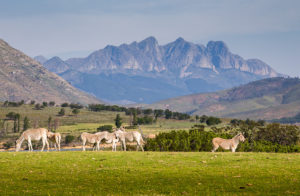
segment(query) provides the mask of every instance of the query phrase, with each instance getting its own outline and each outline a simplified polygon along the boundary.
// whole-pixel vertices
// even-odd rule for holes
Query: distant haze
[[[103,1],[91,0],[46,0],[42,1],[34,0],[20,1],[16,0],[1,1],[0,12],[0,38],[4,39],[12,46],[21,50],[30,56],[43,55],[49,58],[56,55],[65,59],[71,57],[85,57],[92,51],[103,48],[107,45],[118,45],[124,43],[130,43],[134,41],[140,41],[149,36],[155,36],[161,45],[181,37],[188,41],[204,44],[211,40],[221,40],[227,43],[233,53],[237,53],[246,58],[258,58],[270,65],[278,72],[292,76],[300,76],[300,49],[300,0],[253,0],[249,1],[241,0],[191,0],[187,1],[179,0],[128,0],[124,1],[120,0]]]

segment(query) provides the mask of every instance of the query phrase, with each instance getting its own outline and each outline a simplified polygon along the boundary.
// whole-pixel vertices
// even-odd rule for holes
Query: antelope
[[[213,148],[212,152],[214,152],[220,147],[227,150],[231,149],[232,152],[236,152],[235,151],[239,143],[240,142],[244,142],[245,140],[244,136],[240,133],[239,133],[231,139],[225,139],[217,137],[212,139]]]
[[[50,131],[48,131],[47,136],[50,141],[54,143],[55,150],[57,150],[58,147],[58,151],[60,151],[61,135],[60,133],[54,133]]]
[[[119,140],[120,139],[116,138],[115,132],[111,133],[107,131],[102,131],[104,132],[98,132],[94,134],[101,136],[100,138],[100,142],[104,139],[107,144],[113,143],[112,144],[112,151],[116,151],[116,144]]]
[[[47,145],[47,149],[49,152],[49,144],[47,140],[47,136],[48,130],[44,128],[39,128],[35,129],[29,129],[23,132],[19,139],[17,140],[16,141],[16,152],[18,152],[19,151],[22,144],[24,140],[27,140],[28,144],[29,151],[33,151],[33,149],[31,141],[33,140],[38,141],[42,139],[43,145],[42,149],[40,150],[43,151],[46,143]]]
[[[140,144],[145,142],[144,141],[140,132],[136,131],[130,132],[126,132],[124,128],[119,128],[115,133],[116,137],[120,140],[123,146],[124,151],[126,151],[126,141],[132,142],[135,141],[137,142],[137,152],[140,146],[143,152],[144,150],[142,145]]]
[[[88,142],[92,144],[96,144],[96,150],[99,150],[99,145],[101,141],[101,135],[87,133],[85,132],[81,134],[81,138],[83,143],[83,151],[85,151],[85,146],[86,142]]]

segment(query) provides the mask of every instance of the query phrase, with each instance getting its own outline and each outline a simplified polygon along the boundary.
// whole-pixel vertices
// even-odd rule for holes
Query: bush
[[[126,129],[137,129],[139,127],[136,125],[132,125],[124,127]]]
[[[97,131],[101,132],[104,131],[112,132],[112,127],[114,126],[110,125],[104,125],[99,127],[98,126]]]
[[[61,104],[61,107],[68,107],[70,105],[68,103],[65,103]]]
[[[263,140],[282,145],[296,145],[299,139],[299,136],[300,132],[298,127],[293,125],[281,125],[277,123],[273,123],[271,124],[270,124],[265,127],[260,128],[258,132],[257,133],[255,140]]]
[[[212,151],[212,139],[215,137],[220,137],[225,139],[229,139],[234,136],[220,131],[204,131],[204,126],[196,125],[189,131],[173,131],[165,133],[159,133],[156,137],[152,139],[148,139],[145,146],[145,150],[152,151]],[[269,131],[273,127],[275,132],[266,134],[265,132],[259,133],[261,131],[255,132],[248,132],[248,136],[245,142],[239,144],[237,151],[252,152],[279,152],[283,153],[294,152],[300,152],[300,147],[295,144],[296,138],[294,138],[297,135],[293,132],[296,126],[289,126],[288,128],[285,126],[274,125],[270,125],[265,129]],[[286,138],[281,140],[280,142],[276,140],[272,141],[264,140],[267,138],[275,138],[285,135],[278,132],[279,128],[286,134],[290,134],[288,138],[286,135]],[[261,135],[265,135],[264,139],[258,137],[254,137],[255,134]],[[282,145],[288,142],[289,142],[289,145]],[[223,151],[220,147],[217,151]],[[293,140],[289,137],[293,135]]]
[[[143,116],[145,117],[137,118],[137,124],[141,125],[144,124],[152,124],[153,122],[153,118],[149,116]]]
[[[59,116],[64,116],[65,114],[65,109],[63,107],[58,113]]]
[[[220,124],[222,122],[219,118],[215,117],[211,117],[213,116],[209,117],[208,117],[206,121],[206,123],[208,126]]]
[[[13,145],[13,143],[11,142],[7,142],[3,144],[4,149],[8,149],[12,147]]]
[[[75,137],[72,135],[67,135],[65,138],[65,143],[68,144],[74,141]]]

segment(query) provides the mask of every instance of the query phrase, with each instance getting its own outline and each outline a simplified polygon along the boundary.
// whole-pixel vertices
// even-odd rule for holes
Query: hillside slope
[[[36,61],[10,46],[4,41],[0,39],[0,101],[10,100],[8,101],[33,100],[38,102],[47,101],[55,101],[56,103],[69,102],[80,103],[84,104],[101,102],[99,100],[75,88],[63,79],[55,74],[50,72]]]
[[[189,95],[161,101],[150,105],[151,107],[156,108],[170,109],[181,112],[187,112],[193,114],[204,115],[211,115],[223,117],[238,118],[267,119],[265,120],[278,119],[284,117],[288,117],[296,115],[300,110],[300,79],[296,78],[287,78],[277,77],[273,78],[265,79],[249,83],[245,85],[227,90],[215,92],[216,93],[206,93]]]
[[[211,92],[229,88],[264,78],[281,76],[268,65],[260,60],[256,59],[244,59],[238,55],[231,53],[229,49],[225,43],[221,41],[210,41],[206,46],[189,42],[181,38],[165,45],[159,45],[157,41],[154,37],[149,37],[144,40],[118,46],[109,45],[102,49],[96,51],[84,58],[73,58],[69,59],[64,62],[60,59],[56,57],[48,60],[43,64],[47,69],[58,74],[75,86],[93,94],[99,98],[114,102],[122,102],[151,103],[171,97],[203,92]]]

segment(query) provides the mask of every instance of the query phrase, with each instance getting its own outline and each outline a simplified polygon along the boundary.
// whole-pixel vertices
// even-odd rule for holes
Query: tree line
[[[175,131],[160,133],[153,139],[148,139],[145,148],[146,150],[155,151],[212,151],[212,139],[215,137],[219,137],[227,139],[231,138],[239,132],[243,133],[247,141],[239,144],[237,151],[250,152],[300,152],[300,148],[297,144],[299,141],[299,137],[300,131],[298,127],[293,125],[283,125],[276,123],[272,123],[265,126],[260,124],[262,122],[252,121],[245,121],[239,120],[240,125],[233,125],[233,123],[229,129],[221,128],[213,128],[209,131],[204,131],[204,125],[196,125],[188,131],[183,130],[181,131]],[[223,151],[221,148],[219,151]]]

